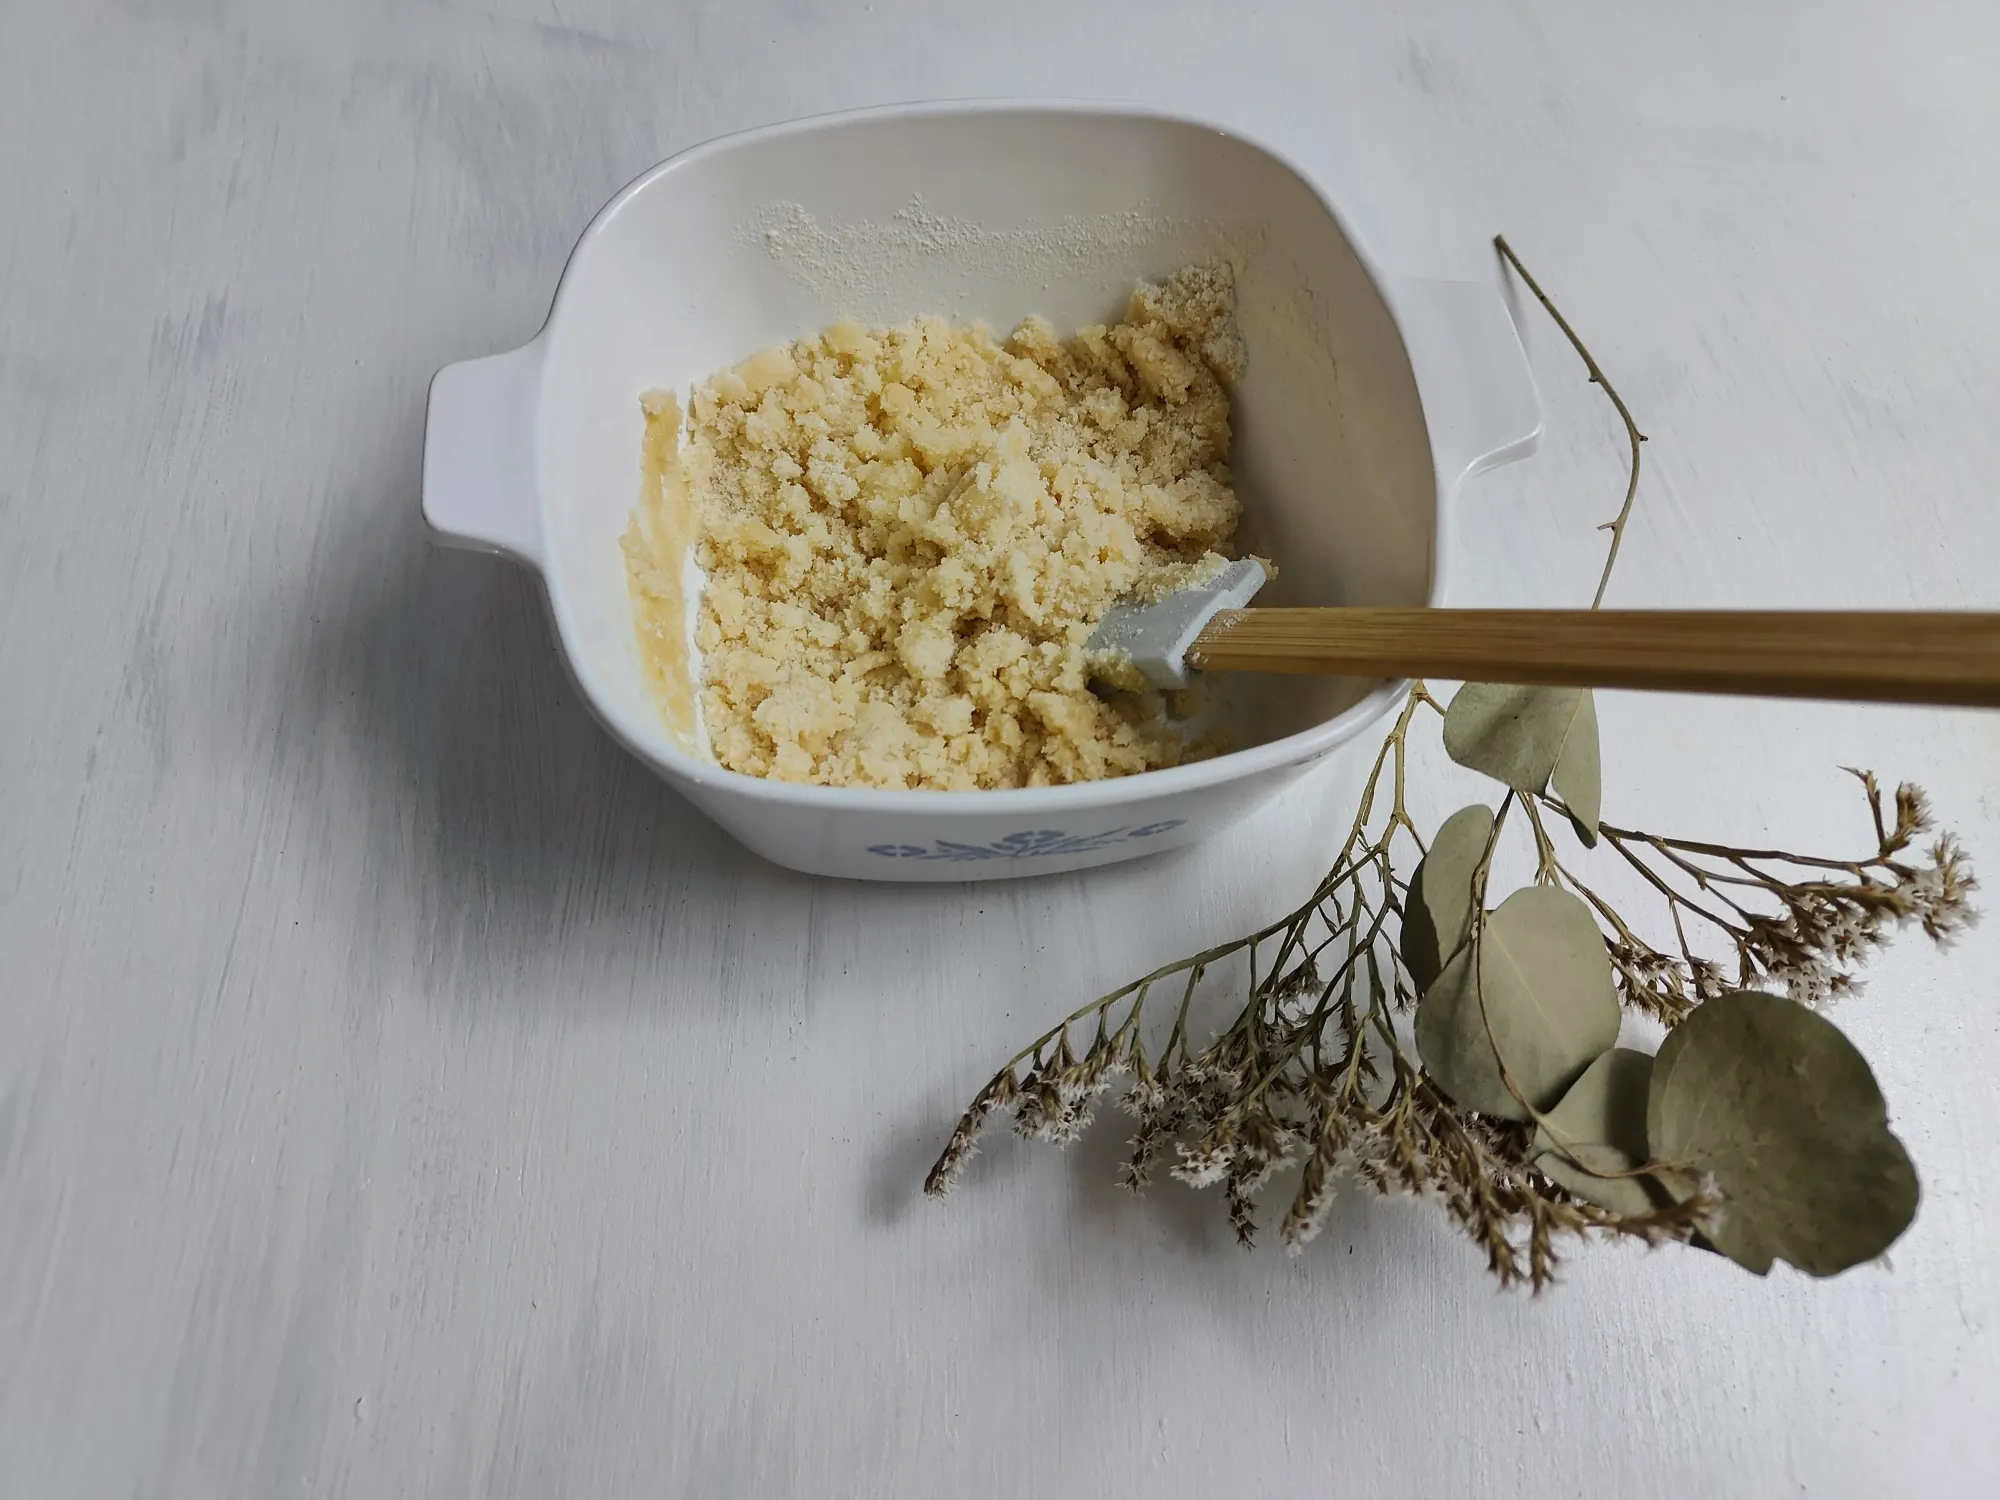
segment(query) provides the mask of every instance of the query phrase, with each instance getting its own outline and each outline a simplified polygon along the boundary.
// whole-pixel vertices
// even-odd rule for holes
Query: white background
[[[515,345],[538,326],[570,242],[602,199],[658,158],[724,131],[828,109],[914,97],[1021,93],[1129,96],[1215,116],[1273,141],[1323,182],[1394,270],[1498,278],[1487,238],[1503,229],[1567,307],[1653,438],[1616,604],[2000,607],[2000,11],[1941,3],[1135,4],[568,0],[11,0],[0,7],[0,1493],[10,1497],[1260,1495],[1875,1496],[2000,1490],[1999,921],[1943,960],[1909,940],[1837,1016],[1874,1061],[1926,1195],[1892,1262],[1819,1285],[1686,1252],[1585,1248],[1549,1296],[1496,1294],[1473,1251],[1428,1206],[1346,1199],[1312,1254],[1237,1253],[1211,1204],[1173,1186],[1136,1201],[1109,1187],[1117,1127],[1065,1157],[1000,1140],[944,1208],[914,1192],[956,1109],[1011,1048],[1090,993],[1290,906],[1324,864],[1352,801],[1352,758],[1196,853],[1074,878],[924,891],[823,885],[768,869],[732,847],[598,733],[561,678],[529,581],[498,563],[426,551],[416,509],[424,383],[439,364]],[[2000,717],[1606,696],[1607,815],[1674,832],[1858,849],[1864,828],[1840,763],[1922,781],[2000,885]],[[1582,602],[1623,477],[1615,421],[1531,307],[1522,322],[1549,408],[1544,452],[1473,487],[1454,602]],[[1431,780],[1429,819],[1463,788]]]

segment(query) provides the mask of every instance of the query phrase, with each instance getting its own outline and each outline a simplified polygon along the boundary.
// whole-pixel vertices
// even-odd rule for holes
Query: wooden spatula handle
[[[1271,608],[1223,611],[1204,629],[1186,658],[1197,669],[1378,677],[1434,676],[1477,681],[1971,706],[2000,707],[2000,613],[1594,611],[1364,608]]]

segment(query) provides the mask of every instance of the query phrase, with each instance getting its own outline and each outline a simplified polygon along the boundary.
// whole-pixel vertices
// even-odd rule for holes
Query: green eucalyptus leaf
[[[1666,1203],[1663,1192],[1657,1200],[1646,1178],[1597,1175],[1632,1171],[1647,1163],[1646,1121],[1653,1057],[1632,1049],[1614,1047],[1594,1060],[1553,1109],[1545,1113],[1535,1134],[1536,1165],[1556,1182],[1581,1198],[1613,1212],[1635,1218],[1655,1211]]]
[[[1421,995],[1436,979],[1447,961],[1467,937],[1473,908],[1472,878],[1491,838],[1495,814],[1487,807],[1476,804],[1458,810],[1439,828],[1429,851],[1412,876],[1401,932],[1400,951]]]
[[[1779,1258],[1814,1276],[1828,1276],[1881,1255],[1912,1221],[1919,1198],[1919,1183],[1904,1147],[1888,1128],[1886,1105],[1865,1059],[1830,1021],[1787,997],[1740,990],[1706,1001],[1669,1034],[1654,1063],[1646,1133],[1653,1157],[1676,1169],[1664,1179],[1678,1198],[1687,1196],[1702,1175],[1711,1176],[1722,1199],[1720,1217],[1704,1231],[1716,1250],[1761,1275]]]
[[[1582,690],[1574,721],[1552,773],[1553,790],[1563,799],[1578,835],[1587,846],[1596,846],[1601,808],[1601,774],[1599,728],[1593,692]]]
[[[1466,683],[1456,692],[1445,714],[1442,740],[1451,759],[1530,796],[1543,792],[1555,775],[1563,798],[1577,809],[1579,827],[1594,841],[1601,798],[1598,728],[1593,694],[1583,689]]]
[[[1416,1039],[1421,1058],[1434,1079],[1463,1107],[1503,1118],[1528,1119],[1530,1114],[1502,1079],[1500,1060],[1529,1105],[1540,1111],[1552,1107],[1592,1061],[1616,1042],[1620,1018],[1606,946],[1590,911],[1576,896],[1548,887],[1531,887],[1515,892],[1487,917],[1476,941],[1462,947],[1423,996],[1416,1016]]]

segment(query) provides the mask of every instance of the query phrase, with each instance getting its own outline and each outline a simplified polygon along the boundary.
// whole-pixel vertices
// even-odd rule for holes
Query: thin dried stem
[[[1622,399],[1577,333],[1520,260],[1503,235],[1496,235],[1493,243],[1497,251],[1530,290],[1584,362],[1591,382],[1601,387],[1613,405],[1626,430],[1630,451],[1628,482],[1621,506],[1616,516],[1598,529],[1611,531],[1608,552],[1590,608],[1601,607],[1636,499],[1641,467],[1641,445],[1647,440]]]

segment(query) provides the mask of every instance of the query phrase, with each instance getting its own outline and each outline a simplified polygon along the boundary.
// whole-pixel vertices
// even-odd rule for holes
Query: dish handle
[[[425,434],[421,508],[431,539],[441,546],[497,554],[539,570],[543,557],[534,432],[542,353],[538,340],[508,353],[445,366],[433,379],[429,394]]]
[[[1539,444],[1543,426],[1539,395],[1513,320],[1500,294],[1484,282],[1414,279],[1401,282],[1397,310],[1417,381],[1442,489],[1448,493],[1474,475],[1531,454]]]

